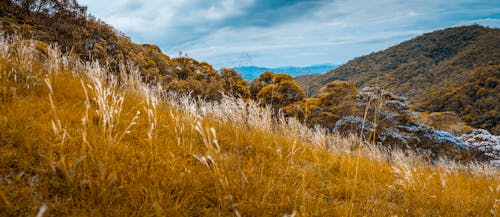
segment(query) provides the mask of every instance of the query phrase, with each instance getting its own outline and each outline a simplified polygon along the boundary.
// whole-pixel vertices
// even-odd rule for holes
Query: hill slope
[[[319,89],[327,83],[336,80],[347,80],[356,82],[357,86],[375,85],[392,91],[406,97],[420,109],[432,112],[450,110],[459,113],[465,121],[475,127],[482,127],[493,131],[498,134],[499,115],[494,111],[499,109],[500,90],[497,86],[500,61],[500,30],[477,26],[464,26],[431,32],[382,51],[356,58],[328,73],[317,76],[307,76],[296,78],[303,87],[308,87],[313,95],[317,95]],[[482,67],[490,68],[489,73],[484,76],[492,81],[484,88],[489,88],[488,94],[480,95],[470,92],[460,94],[461,100],[478,102],[482,105],[473,107],[464,113],[466,105],[450,106],[439,104],[436,99],[444,92],[451,91],[447,88],[452,88],[465,79],[472,84],[481,82],[479,78],[472,75]],[[491,117],[482,117],[485,113]],[[465,118],[468,114],[470,118]]]
[[[36,43],[42,47],[52,44],[59,44],[58,48],[65,53],[71,53],[83,61],[98,60],[99,64],[117,75],[123,66],[132,64],[138,68],[144,80],[154,84],[158,82],[164,89],[184,93],[191,93],[206,99],[217,100],[221,98],[221,93],[245,95],[246,82],[242,80],[241,76],[228,70],[219,74],[212,66],[205,62],[200,62],[188,57],[171,58],[163,53],[157,45],[133,43],[129,38],[109,25],[88,14],[85,7],[78,4],[77,0],[58,0],[28,1],[6,0],[0,2],[0,24],[1,34],[12,37],[20,37],[40,41]]]
[[[237,73],[227,69],[218,74],[209,65],[187,58],[172,59],[162,54],[156,46],[134,44],[105,24],[74,15],[85,11],[72,0],[22,1],[0,1],[2,27],[11,37],[0,37],[0,212],[2,216],[331,216],[481,216],[499,215],[500,181],[499,171],[487,164],[477,163],[462,165],[447,161],[430,162],[419,155],[369,144],[354,136],[342,137],[320,128],[308,128],[295,119],[273,114],[270,107],[262,107],[254,101],[220,95],[218,101],[205,101],[201,98],[177,95],[164,91],[171,89],[165,83],[170,82],[191,92],[191,84],[220,93],[222,87],[245,87]],[[131,61],[139,66],[123,65],[122,61]],[[216,85],[218,80],[226,83],[207,88],[207,83]],[[16,36],[16,31],[26,38]]]
[[[77,58],[66,57],[52,47],[38,48],[32,44],[0,40],[0,213],[4,216],[70,216],[281,216],[285,215],[312,216],[481,216],[500,214],[495,199],[500,197],[500,181],[498,171],[486,165],[476,164],[465,166],[439,162],[432,165],[414,155],[396,151],[390,152],[379,150],[355,137],[342,138],[319,129],[310,129],[292,119],[273,118],[270,110],[240,99],[225,98],[219,103],[207,102],[191,98],[165,94],[142,81],[137,70],[130,68],[123,72],[125,76],[117,77],[95,63],[83,63]]]

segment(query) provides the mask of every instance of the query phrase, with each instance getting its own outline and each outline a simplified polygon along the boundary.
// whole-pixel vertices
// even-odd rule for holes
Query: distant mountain
[[[462,119],[474,127],[485,128],[496,134],[500,133],[500,79],[500,29],[474,25],[444,29],[425,34],[382,51],[359,57],[323,75],[298,77],[297,80],[303,87],[308,89],[311,96],[317,96],[320,88],[329,82],[336,80],[346,80],[353,81],[359,86],[373,85],[385,88],[405,97],[418,109],[432,112],[447,111],[456,111]]]
[[[338,67],[338,65],[332,64],[318,64],[320,65],[315,65],[300,67],[290,66],[270,68],[265,67],[251,66],[247,66],[235,67],[234,69],[242,75],[246,79],[250,81],[258,77],[262,73],[266,71],[271,71],[277,73],[285,73],[290,75],[294,77],[302,75],[315,74],[322,74],[330,71]]]

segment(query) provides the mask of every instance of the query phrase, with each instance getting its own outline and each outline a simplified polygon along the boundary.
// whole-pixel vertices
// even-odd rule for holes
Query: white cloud
[[[410,10],[407,14],[407,16],[412,17],[418,16],[420,14],[412,10]]]
[[[81,3],[88,6],[91,13],[95,13],[98,17],[107,22],[119,30],[134,35],[138,35],[145,39],[150,38],[158,40],[162,37],[167,37],[164,39],[174,41],[176,37],[182,37],[182,35],[171,35],[170,32],[179,33],[179,31],[190,31],[194,30],[201,31],[205,31],[208,29],[199,27],[210,26],[212,22],[231,18],[242,13],[245,7],[251,6],[252,0],[243,0],[236,2],[232,0],[209,1],[203,0],[185,0],[181,1],[175,0],[150,0],[142,2],[141,1],[125,0],[111,1],[104,3],[100,0],[82,0]]]
[[[89,6],[89,11],[132,37],[134,41],[158,44],[167,53],[174,56],[180,51],[186,52],[191,56],[202,61],[206,61],[218,67],[248,64],[271,66],[284,65],[308,65],[327,62],[334,63],[342,63],[354,57],[382,49],[425,32],[457,25],[477,23],[498,27],[500,6],[489,1],[465,0],[430,0],[414,1],[392,0],[366,1],[336,0],[299,1],[280,7],[274,5],[276,1],[258,0],[154,0],[142,1],[125,0],[111,1],[104,3],[100,0],[86,0],[81,2]]]

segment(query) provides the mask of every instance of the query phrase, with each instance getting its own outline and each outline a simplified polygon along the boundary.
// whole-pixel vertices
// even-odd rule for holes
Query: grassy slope
[[[300,216],[393,216],[483,216],[500,213],[500,207],[495,209],[495,200],[500,197],[500,181],[498,171],[483,165],[461,167],[455,164],[431,166],[413,156],[405,156],[399,152],[388,154],[370,148],[355,137],[343,138],[333,135],[325,135],[323,131],[307,129],[293,121],[271,120],[268,110],[261,109],[257,105],[228,98],[220,104],[211,104],[172,95],[161,97],[155,89],[140,83],[133,68],[128,72],[129,78],[118,81],[96,66],[82,64],[51,50],[39,60],[32,49],[22,45],[10,46],[4,39],[0,44],[0,212],[6,216],[34,215],[46,205],[46,215],[71,216],[277,216],[295,213]]]

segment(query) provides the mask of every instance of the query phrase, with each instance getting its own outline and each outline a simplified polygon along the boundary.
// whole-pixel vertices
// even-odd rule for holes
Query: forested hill
[[[180,57],[172,58],[166,55],[155,45],[134,43],[126,36],[107,24],[88,14],[85,6],[80,5],[76,0],[47,0],[41,1],[19,0],[2,0],[0,4],[0,28],[3,34],[29,39],[37,45],[40,51],[46,51],[46,45],[57,44],[64,53],[71,53],[78,56],[83,61],[95,60],[119,76],[120,67],[133,65],[137,67],[146,81],[154,84],[159,83],[166,91],[171,90],[182,93],[190,93],[208,100],[216,100],[221,98],[221,93],[244,96],[248,94],[248,84],[238,73],[231,69],[223,69],[220,74],[209,64],[205,62],[200,62],[188,57]]]
[[[489,28],[477,25],[444,29],[425,34],[382,51],[359,57],[323,75],[299,77],[297,81],[304,87],[308,87],[309,91],[313,96],[318,94],[319,89],[329,82],[336,80],[344,80],[353,81],[359,86],[374,85],[388,89],[400,95],[407,97],[411,103],[422,110],[431,111],[455,111],[468,123],[475,127],[486,128],[498,134],[500,130],[498,124],[500,119],[498,114],[500,93],[498,84],[499,80],[500,60],[500,30],[496,28]],[[446,96],[447,100],[442,99]]]

